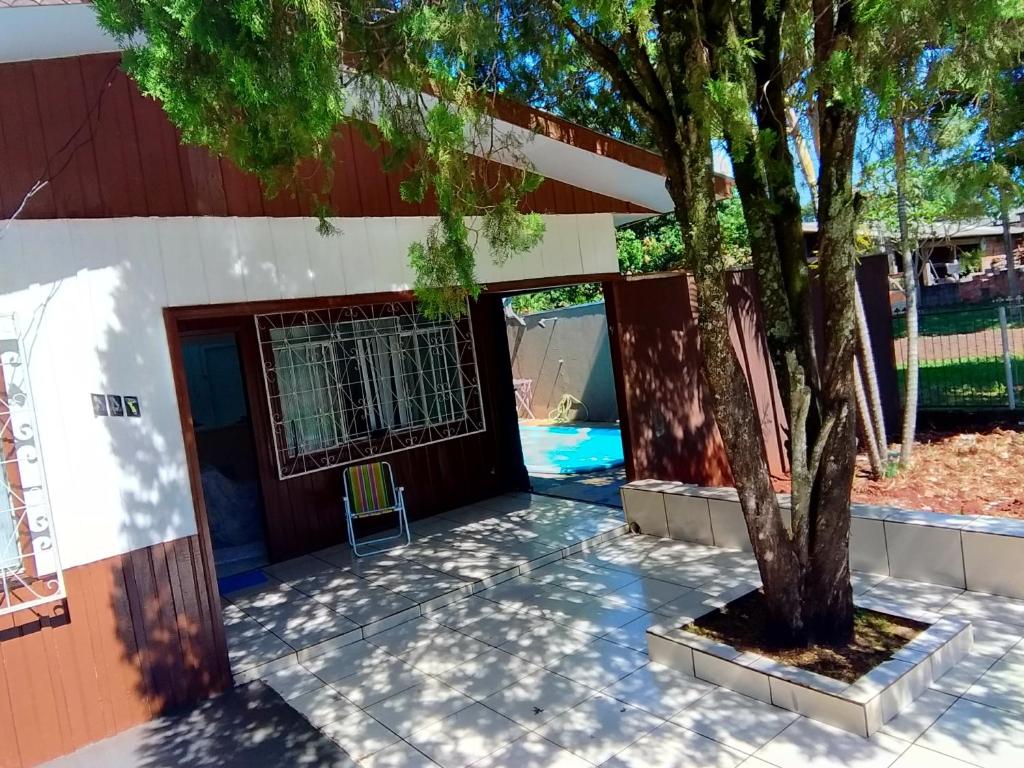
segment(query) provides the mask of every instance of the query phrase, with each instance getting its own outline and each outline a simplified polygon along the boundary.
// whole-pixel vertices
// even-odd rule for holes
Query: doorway
[[[185,374],[191,410],[202,485],[217,576],[223,578],[259,568],[268,563],[264,514],[250,410],[236,333],[229,331],[188,335],[181,338]]]
[[[625,453],[603,284],[572,285],[504,295],[505,321],[523,456],[533,491],[547,495],[620,507],[619,488],[626,482]]]

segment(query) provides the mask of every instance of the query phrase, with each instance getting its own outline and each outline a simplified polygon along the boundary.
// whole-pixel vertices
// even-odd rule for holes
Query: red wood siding
[[[180,145],[179,136],[156,101],[143,97],[119,67],[119,54],[94,55],[0,65],[0,218],[10,218],[39,179],[53,179],[26,203],[21,218],[94,218],[132,216],[291,216],[312,214],[310,202],[287,189],[271,200],[265,195],[258,180],[202,149]],[[346,128],[335,142],[337,161],[331,199],[338,216],[414,216],[435,214],[436,206],[429,199],[421,205],[402,202],[397,191],[401,173],[384,174],[378,153],[354,129]],[[523,203],[526,209],[542,213],[643,212],[643,208],[548,179]]]
[[[487,430],[481,433],[416,447],[387,456],[399,484],[404,486],[409,517],[418,519],[502,493],[528,489],[528,480],[521,455],[504,316],[499,296],[484,294],[470,308]],[[204,319],[201,308],[167,311],[170,324],[180,330],[201,332],[228,331],[236,334],[246,384],[267,527],[267,542],[272,561],[283,560],[347,540],[343,522],[341,469],[325,470],[279,481],[273,450],[271,424],[251,307],[239,304],[235,315],[225,315],[231,306],[213,308]],[[290,310],[325,306],[325,298],[287,302]],[[371,296],[354,296],[330,300],[332,305],[371,303]],[[188,413],[187,394],[178,384],[183,413]],[[193,447],[189,448],[191,462],[197,462]],[[186,446],[191,445],[190,435],[186,434]]]
[[[230,678],[219,613],[219,599],[211,593],[197,535],[156,545],[65,571],[67,599],[35,611],[24,611],[0,618],[0,767],[33,766],[147,720],[163,712],[228,688]]]

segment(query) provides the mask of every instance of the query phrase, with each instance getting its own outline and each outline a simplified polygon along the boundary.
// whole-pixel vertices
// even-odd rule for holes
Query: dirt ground
[[[896,477],[873,481],[868,477],[868,462],[866,456],[858,456],[858,472],[854,482],[853,501],[957,514],[983,514],[1024,519],[1024,429],[995,428],[982,433],[920,433],[915,449],[913,469]]]

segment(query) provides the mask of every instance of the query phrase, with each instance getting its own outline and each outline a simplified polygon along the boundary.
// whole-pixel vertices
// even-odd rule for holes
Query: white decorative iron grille
[[[419,445],[442,441],[483,431],[485,426],[472,328],[468,313],[460,318],[430,319],[418,313],[414,303],[408,301],[257,315],[255,319],[273,428],[274,447],[280,479],[373,458]]]
[[[46,489],[27,370],[14,320],[11,316],[0,316],[0,616],[64,598],[66,593]]]

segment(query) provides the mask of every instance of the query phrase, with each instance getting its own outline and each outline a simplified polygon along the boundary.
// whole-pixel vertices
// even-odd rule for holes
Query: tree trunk
[[[857,406],[858,421],[861,427],[864,443],[872,473],[875,479],[880,479],[884,474],[884,470],[881,457],[878,450],[878,439],[874,429],[871,412],[860,371],[859,361],[855,361],[853,370],[855,395]]]
[[[909,233],[906,193],[906,165],[905,126],[903,120],[896,117],[893,121],[894,137],[894,152],[897,206],[900,235],[900,247],[904,268],[904,288],[906,303],[907,358],[906,363],[904,408],[899,469],[907,469],[911,465],[916,429],[919,371],[918,346],[918,291],[914,258],[914,252]]]
[[[884,462],[888,457],[888,441],[876,369],[868,324],[859,285],[855,283],[856,317],[858,348],[863,369],[863,375],[867,385],[867,401],[877,453]]]
[[[1014,249],[1009,212],[1009,203],[1008,196],[1004,190],[999,188],[999,198],[1003,238],[1006,257],[1008,284],[1008,294],[1010,298],[1017,298],[1020,294],[1019,280],[1017,275]]]

